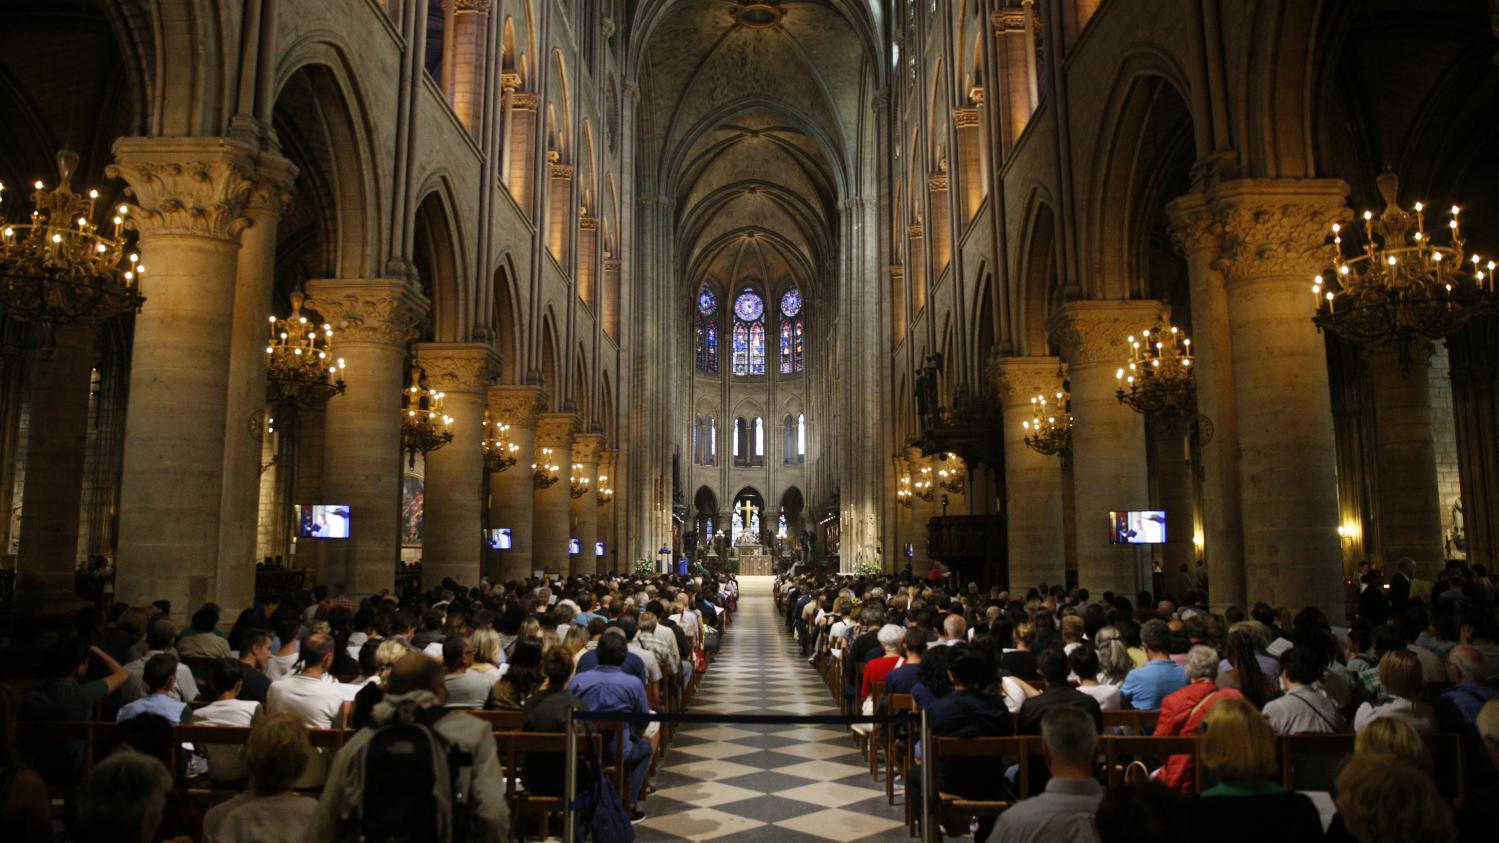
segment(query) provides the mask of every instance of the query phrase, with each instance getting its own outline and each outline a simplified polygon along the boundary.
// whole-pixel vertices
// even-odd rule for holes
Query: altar
[[[774,576],[774,568],[771,556],[760,543],[760,518],[758,509],[746,501],[734,511],[731,520],[731,529],[732,543],[729,549],[729,559],[737,563],[737,573],[741,575],[758,576]]]
[[[749,554],[741,554],[739,561],[739,574],[747,576],[772,576],[774,572],[771,556],[762,552]]]

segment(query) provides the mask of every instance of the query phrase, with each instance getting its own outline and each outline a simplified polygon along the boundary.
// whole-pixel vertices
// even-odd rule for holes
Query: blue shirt
[[[184,717],[189,708],[187,704],[168,695],[152,693],[131,702],[121,707],[117,714],[117,722],[122,722],[138,716],[148,714],[157,715],[165,718],[174,725],[187,722]]]
[[[625,673],[639,679],[643,687],[649,682],[649,675],[642,659],[634,653],[627,653],[625,661],[621,669]],[[580,658],[575,671],[578,675],[599,668],[596,649],[586,650]]]
[[[890,671],[885,680],[885,688],[886,694],[911,694],[919,680],[920,664],[907,664]]]
[[[624,672],[619,667],[600,665],[589,671],[577,673],[569,684],[569,690],[583,702],[590,711],[643,714],[649,711],[644,685],[635,677]],[[643,721],[631,725],[632,739],[643,727]]]
[[[1157,710],[1166,696],[1186,686],[1188,682],[1185,668],[1168,659],[1149,660],[1144,666],[1128,672],[1120,690],[1122,701],[1137,710]]]

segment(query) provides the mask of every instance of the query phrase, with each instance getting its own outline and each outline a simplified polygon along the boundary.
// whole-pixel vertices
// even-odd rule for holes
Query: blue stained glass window
[[[700,294],[698,301],[698,305],[700,313],[707,314],[713,313],[716,309],[716,298],[710,289],[704,288]]]
[[[803,336],[804,332],[802,312],[803,302],[798,289],[793,287],[783,294],[780,303],[780,358],[779,370],[781,374],[794,374],[804,371],[804,349]]]
[[[699,312],[696,318],[695,334],[696,342],[696,367],[698,371],[715,375],[719,371],[717,306],[716,297],[706,286],[701,292],[698,301]]]
[[[763,302],[758,295],[750,291],[745,291],[735,300],[735,313],[742,321],[751,322],[759,320],[763,313]]]
[[[733,330],[732,346],[733,360],[733,374],[737,376],[749,375],[749,331],[745,323],[737,322]]]
[[[792,288],[783,295],[781,302],[781,311],[784,316],[789,318],[797,316],[800,312],[802,307],[802,302],[798,289]]]
[[[764,304],[759,295],[750,290],[745,290],[735,299],[732,358],[733,373],[737,376],[764,375],[766,358],[764,312]]]

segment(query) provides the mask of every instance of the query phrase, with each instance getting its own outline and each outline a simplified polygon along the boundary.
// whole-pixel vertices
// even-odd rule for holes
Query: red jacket
[[[1195,735],[1199,733],[1203,720],[1218,701],[1231,697],[1243,697],[1239,691],[1231,689],[1219,689],[1213,679],[1200,678],[1164,698],[1162,702],[1154,734],[1158,736]],[[1195,774],[1194,755],[1173,755],[1168,757],[1159,777],[1160,782],[1184,795],[1192,794],[1195,786]]]
[[[864,669],[862,683],[859,698],[861,702],[869,696],[873,689],[873,682],[885,680],[888,674],[902,661],[899,656],[891,655],[877,658],[867,663]]]

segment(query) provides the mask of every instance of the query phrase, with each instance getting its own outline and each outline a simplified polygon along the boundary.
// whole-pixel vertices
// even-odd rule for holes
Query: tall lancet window
[[[780,355],[779,370],[781,374],[801,373],[804,369],[804,341],[803,302],[799,291],[793,287],[783,295],[780,304]]]
[[[697,303],[696,330],[696,369],[702,373],[717,374],[719,370],[717,298],[710,289],[704,287],[700,293]]]
[[[734,301],[733,354],[733,374],[737,376],[765,375],[765,346],[764,303],[760,296],[751,290],[746,289]]]

